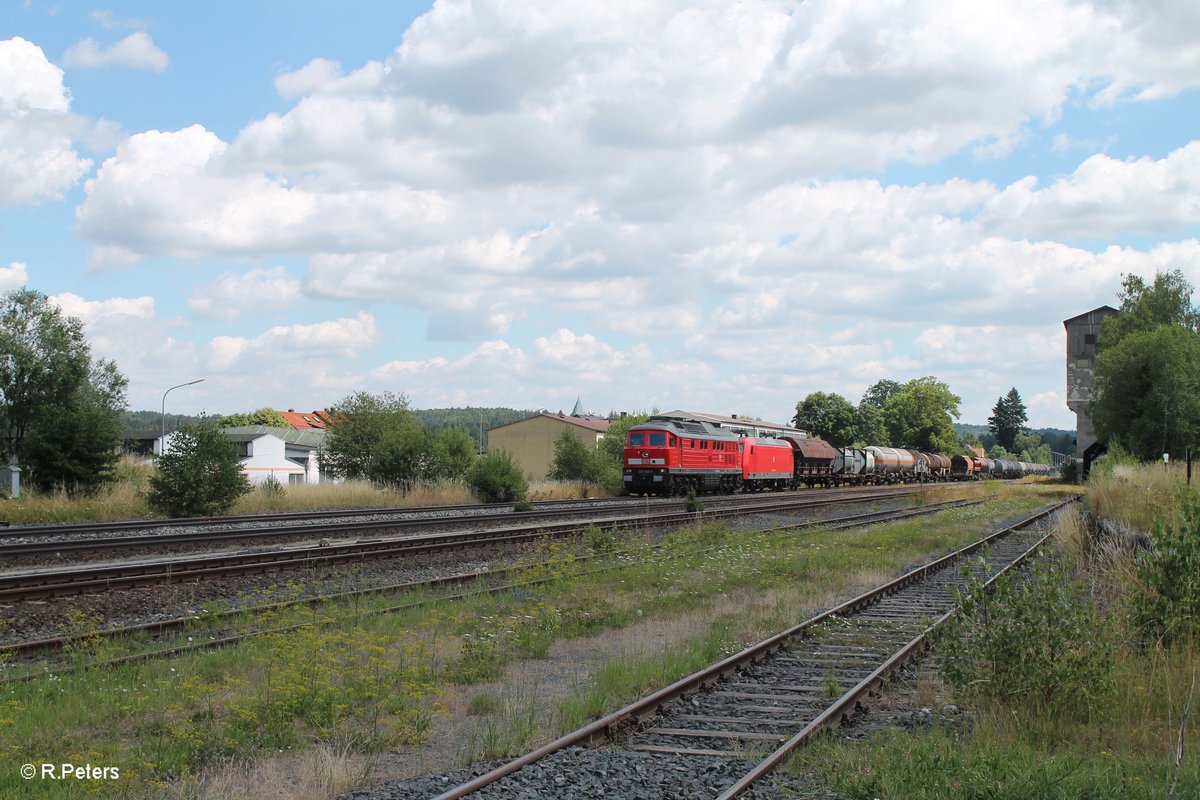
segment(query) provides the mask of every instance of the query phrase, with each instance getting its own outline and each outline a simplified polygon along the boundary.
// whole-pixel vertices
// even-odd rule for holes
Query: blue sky
[[[569,410],[578,394],[594,411],[682,408],[786,420],[809,391],[840,391],[854,402],[873,381],[937,375],[962,397],[962,421],[984,423],[996,398],[1015,385],[1028,403],[1031,425],[1066,427],[1063,319],[1114,299],[1122,274],[1177,268],[1200,285],[1200,21],[1191,2],[1015,2],[996,9],[932,2],[770,3],[355,3],[80,4],[27,1],[0,4],[0,291],[28,284],[84,320],[96,354],[114,358],[129,377],[131,408],[157,408],[164,388],[203,376],[205,382],[171,394],[170,409],[183,412],[326,407],[355,390],[405,392],[417,407],[476,404]]]

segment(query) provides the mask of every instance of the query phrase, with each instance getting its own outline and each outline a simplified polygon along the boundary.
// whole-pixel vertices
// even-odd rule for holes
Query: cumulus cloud
[[[63,84],[63,71],[49,62],[40,47],[17,36],[0,42],[0,207],[37,203],[60,198],[65,190],[74,185],[91,166],[91,162],[78,154],[72,142],[73,135],[80,127],[80,122],[69,113],[70,96]]]
[[[143,31],[137,31],[106,48],[91,37],[84,39],[67,48],[63,56],[63,63],[70,67],[93,68],[120,66],[138,69],[146,69],[159,73],[164,72],[170,62],[166,53],[154,43],[151,37]]]
[[[188,300],[188,306],[200,316],[231,321],[236,320],[243,312],[253,309],[266,309],[273,311],[288,307],[301,299],[301,282],[292,277],[285,267],[279,266],[269,269],[252,269],[244,273],[224,272],[210,285],[200,290]]]
[[[25,286],[28,280],[28,272],[26,264],[19,262],[14,262],[8,266],[0,266],[0,292],[10,291]]]
[[[355,317],[314,323],[272,327],[259,336],[251,338],[221,335],[212,339],[208,347],[209,355],[208,364],[211,369],[220,371],[229,369],[240,362],[279,360],[290,360],[297,355],[309,359],[332,358],[354,358],[377,341],[377,329],[373,315],[361,313]]]

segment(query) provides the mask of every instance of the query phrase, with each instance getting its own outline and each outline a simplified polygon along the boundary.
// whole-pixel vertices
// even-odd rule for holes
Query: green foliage
[[[889,446],[891,442],[885,421],[883,409],[867,403],[862,403],[855,411],[855,431],[854,444],[861,447],[870,445],[881,446]]]
[[[95,378],[93,382],[83,382],[65,404],[43,408],[44,415],[24,441],[22,460],[31,467],[29,482],[44,492],[58,487],[88,491],[112,481],[120,454],[121,432],[118,412],[110,398],[96,388],[96,384],[103,385],[104,378]],[[118,382],[123,393],[124,377],[117,376],[112,379]]]
[[[1119,443],[1145,461],[1156,459],[1164,452],[1181,457],[1185,448],[1200,443],[1200,334],[1181,327],[1164,325],[1148,331],[1131,332],[1115,345],[1105,347],[1097,356],[1094,385],[1098,397],[1088,405],[1100,439]]]
[[[173,517],[221,514],[227,510],[239,497],[251,491],[251,486],[241,471],[239,455],[235,446],[215,425],[203,424],[184,427],[170,436],[167,452],[159,457],[156,474],[150,479],[150,489],[147,500],[152,508]]]
[[[860,401],[860,407],[865,406],[873,407],[882,410],[890,398],[901,391],[901,386],[898,382],[886,379],[881,379],[867,389]]]
[[[796,405],[796,411],[792,422],[798,427],[808,431],[810,436],[823,439],[836,446],[847,446],[855,441],[858,430],[855,407],[839,393],[811,392]]]
[[[946,453],[957,452],[958,438],[953,429],[953,418],[958,418],[960,398],[952,393],[947,385],[931,376],[909,380],[887,399],[882,410],[892,446],[916,449],[920,451]]]
[[[694,488],[689,488],[685,498],[685,511],[695,513],[704,511],[704,503],[698,498]]]
[[[939,668],[948,685],[962,697],[980,696],[1018,704],[1032,702],[1057,712],[1090,714],[1111,691],[1115,648],[1105,620],[1092,603],[1086,591],[1062,566],[1039,560],[1021,574],[1007,577],[986,590],[977,570],[965,570],[965,588],[958,598],[959,614],[937,634],[937,647],[943,657]]]
[[[995,460],[1017,460],[1017,457],[1011,452],[1006,449],[1000,444],[995,444],[987,453],[987,458]]]
[[[22,288],[0,295],[0,404],[0,462],[7,463],[15,454],[26,471],[25,479],[40,488],[90,489],[110,479],[120,443],[119,415],[124,407],[127,381],[112,361],[93,361],[80,319],[64,315],[60,308],[39,292]]]
[[[1176,510],[1169,518],[1156,524],[1153,536],[1153,549],[1140,555],[1137,570],[1142,589],[1134,598],[1134,618],[1139,627],[1148,637],[1166,642],[1194,637],[1200,633],[1200,499],[1193,493],[1181,490],[1174,505]]]
[[[623,455],[630,428],[647,420],[652,415],[647,413],[634,413],[613,420],[607,430],[601,437],[597,445],[596,458],[598,465],[598,481],[610,490],[616,492],[623,491]]]
[[[349,478],[365,478],[379,485],[406,489],[419,480],[461,479],[475,460],[475,444],[469,432],[460,427],[448,427],[428,432],[408,407],[407,397],[387,392],[377,395],[360,392],[346,398],[330,410],[331,422],[325,450],[322,455],[322,469],[335,476]]]
[[[388,392],[375,395],[357,391],[329,409],[331,423],[321,461],[321,471],[333,477],[349,479],[373,479],[390,474],[404,474],[411,464],[413,449],[409,441],[421,433],[421,427],[409,411],[407,397]],[[375,466],[375,477],[371,473],[371,462],[378,448],[383,464]]]
[[[996,443],[1009,450],[1018,451],[1022,448],[1016,443],[1017,436],[1023,431],[1023,427],[1027,420],[1026,408],[1014,386],[1006,395],[998,399],[993,409],[993,414],[988,420],[989,426],[996,438]]]
[[[525,498],[528,488],[528,483],[519,466],[508,451],[497,451],[478,458],[465,475],[465,483],[485,502],[493,503],[512,502]]]
[[[1125,275],[1122,283],[1120,314],[1104,321],[1098,346],[1094,383],[1095,399],[1088,405],[1100,440],[1118,443],[1144,460],[1155,459],[1165,452],[1180,457],[1186,447],[1200,445],[1200,312],[1191,304],[1192,288],[1178,269],[1167,273],[1158,273],[1150,286],[1136,275]]]
[[[532,502],[526,499],[520,499],[515,502],[513,508],[513,512],[523,513],[535,511],[535,508]]]
[[[237,413],[222,417],[217,420],[217,424],[223,428],[256,425],[281,428],[289,428],[293,427],[280,412],[268,407],[264,407],[250,413]]]
[[[599,480],[601,473],[601,465],[595,449],[588,447],[571,429],[564,429],[556,439],[554,445],[554,457],[548,477],[554,480],[579,481],[593,482]]]
[[[285,490],[280,481],[272,474],[258,485],[258,491],[265,496],[269,498],[277,498],[283,495]]]

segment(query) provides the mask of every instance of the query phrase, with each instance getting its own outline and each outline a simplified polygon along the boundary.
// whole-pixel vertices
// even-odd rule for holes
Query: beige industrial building
[[[503,450],[511,454],[529,479],[539,480],[547,478],[553,463],[555,441],[565,429],[579,438],[582,443],[593,449],[610,424],[609,419],[588,415],[568,415],[543,412],[535,416],[489,429],[487,439],[489,453]]]

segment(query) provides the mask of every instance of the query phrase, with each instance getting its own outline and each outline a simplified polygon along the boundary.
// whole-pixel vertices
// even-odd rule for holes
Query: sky
[[[1178,269],[1200,286],[1200,17],[1192,0],[1020,0],[989,4],[902,0],[815,2],[576,2],[572,0],[390,2],[88,3],[0,0],[0,292],[28,285],[83,321],[95,356],[114,359],[128,379],[131,409],[159,409],[167,387],[203,378],[166,398],[172,413],[326,408],[356,391],[405,393],[415,408],[475,405],[570,411],[578,396],[595,413],[676,408],[787,421],[810,391],[840,392],[854,403],[874,381],[936,375],[962,398],[960,421],[984,424],[997,398],[1017,387],[1033,427],[1074,427],[1065,405],[1065,319],[1116,300],[1123,275]]]

